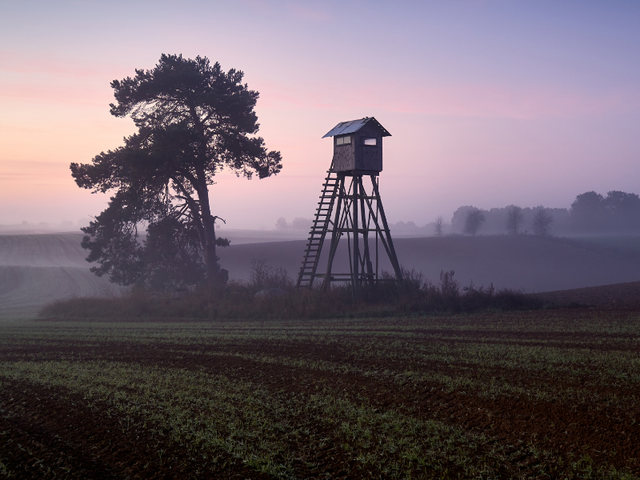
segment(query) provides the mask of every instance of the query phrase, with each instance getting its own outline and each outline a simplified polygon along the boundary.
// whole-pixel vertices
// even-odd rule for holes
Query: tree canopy
[[[88,261],[99,263],[91,269],[98,275],[108,274],[112,281],[124,285],[142,282],[157,289],[199,284],[206,281],[214,285],[222,280],[215,247],[227,245],[228,241],[215,236],[215,215],[207,192],[216,174],[225,168],[249,179],[255,174],[261,179],[277,174],[282,169],[280,152],[267,150],[261,137],[255,136],[259,128],[255,109],[258,93],[242,83],[243,72],[232,69],[225,73],[217,62],[213,66],[205,56],[187,60],[180,55],[163,55],[154,69],[135,71],[135,76],[111,82],[116,102],[110,105],[112,116],[132,118],[139,131],[125,139],[123,147],[98,154],[89,164],[71,163],[71,172],[79,187],[103,193],[114,191],[108,206],[84,231],[83,247],[89,249]]]
[[[532,225],[533,233],[539,236],[548,236],[550,232],[550,227],[554,220],[553,216],[542,206],[538,206],[535,210]]]
[[[510,234],[517,235],[518,231],[524,220],[524,213],[522,208],[516,205],[512,205],[507,208],[507,217],[506,224],[507,230]]]
[[[571,206],[570,221],[573,230],[581,232],[619,232],[624,233],[640,231],[640,197],[636,194],[619,191],[609,191],[606,197],[591,190],[577,196]]]
[[[482,210],[475,208],[471,208],[468,212],[465,220],[464,233],[471,235],[476,235],[481,226],[485,220],[485,216]]]

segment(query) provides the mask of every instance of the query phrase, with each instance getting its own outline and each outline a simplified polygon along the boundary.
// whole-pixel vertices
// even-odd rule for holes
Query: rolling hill
[[[89,264],[85,261],[86,253],[80,246],[82,233],[64,233],[60,234],[42,234],[0,235],[0,319],[33,317],[42,306],[55,300],[77,296],[108,296],[118,294],[122,289],[110,283],[106,278],[99,278],[89,271]]]
[[[428,280],[437,284],[441,270],[454,270],[456,279],[464,286],[472,282],[476,286],[487,286],[491,283],[498,288],[510,288],[533,292],[545,292],[639,281],[640,277],[640,263],[636,256],[619,249],[603,247],[593,243],[556,238],[545,238],[524,235],[516,237],[504,236],[398,238],[394,240],[400,263],[406,268],[422,272]],[[0,235],[0,319],[33,317],[42,306],[57,299],[79,296],[107,296],[119,294],[123,289],[89,272],[89,264],[85,261],[86,253],[79,245],[83,234],[77,233]],[[270,267],[284,267],[295,280],[303,256],[306,240],[259,242],[260,238],[257,234],[250,235],[239,233],[237,243],[231,234],[232,246],[219,250],[221,266],[229,270],[231,280],[246,281],[250,280],[252,259],[264,259]],[[346,271],[346,251],[338,251],[335,270]],[[390,266],[382,261],[382,267],[390,270]],[[242,243],[248,237],[255,243]]]
[[[471,282],[476,286],[489,286],[492,282],[496,288],[509,288],[533,292],[553,291],[635,281],[640,280],[640,263],[635,257],[614,248],[606,248],[591,243],[560,238],[542,238],[528,235],[512,236],[466,236],[399,238],[394,240],[399,261],[406,269],[420,271],[429,281],[438,284],[441,271],[455,270],[455,277],[464,287]],[[295,241],[237,245],[218,250],[222,267],[229,269],[231,278],[249,280],[251,272],[251,259],[264,259],[273,267],[282,266],[295,280],[301,263],[306,241]],[[347,272],[347,254],[339,250],[335,261]],[[390,263],[381,261],[381,269],[391,270]],[[380,245],[380,259],[385,256]]]

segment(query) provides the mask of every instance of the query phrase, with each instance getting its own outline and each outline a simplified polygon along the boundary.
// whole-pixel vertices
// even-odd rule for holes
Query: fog
[[[432,284],[439,284],[441,271],[455,271],[455,278],[463,287],[473,284],[477,287],[493,285],[497,288],[507,288],[532,292],[550,291],[635,281],[640,280],[640,263],[636,250],[580,241],[557,238],[542,238],[530,235],[516,237],[506,236],[396,238],[394,241],[399,261],[405,269],[422,273]],[[305,241],[292,241],[237,245],[220,251],[221,265],[230,270],[230,278],[245,281],[250,280],[252,259],[264,259],[271,267],[284,267],[295,280],[303,258]],[[346,241],[342,243],[335,260],[334,273],[349,271],[347,260]],[[380,270],[393,271],[380,245]],[[323,252],[318,272],[326,271],[327,245]]]
[[[441,271],[455,271],[455,278],[462,287],[469,285],[523,290],[527,292],[541,292],[640,281],[640,237],[635,235],[583,236],[571,239],[559,237],[544,237],[523,235],[479,235],[475,236],[447,235],[440,237],[395,237],[394,241],[399,261],[405,269],[422,273],[427,281],[438,286]],[[81,233],[0,234],[0,319],[29,317],[35,315],[42,306],[57,299],[79,296],[109,296],[119,294],[121,288],[89,272],[90,265],[85,261],[86,253],[80,246]],[[218,250],[221,266],[229,271],[231,281],[248,282],[252,273],[252,260],[263,260],[272,268],[284,268],[295,282],[303,258],[306,239],[291,240],[300,232],[230,230],[220,232],[231,240],[231,246]],[[334,273],[348,272],[346,242],[342,242],[334,264]],[[318,272],[325,272],[328,244],[325,245]],[[392,270],[380,247],[380,269]]]
[[[443,219],[441,235],[437,236],[434,222],[422,224],[412,221],[389,221],[399,261],[405,270],[419,274],[431,284],[438,285],[441,272],[455,271],[455,279],[463,286],[507,288],[529,292],[541,292],[640,281],[640,198],[637,194],[613,190],[606,193],[589,191],[576,195],[569,208],[522,207],[513,205],[484,209],[471,205],[459,206],[448,219]],[[46,303],[62,298],[91,295],[113,295],[124,290],[89,272],[90,265],[84,260],[88,253],[80,247],[80,226],[87,224],[87,218],[75,222],[42,222],[34,224],[24,221],[14,225],[0,225],[0,318],[32,316]],[[221,266],[229,271],[231,281],[250,282],[254,260],[264,260],[269,267],[285,269],[294,283],[298,275],[312,218],[278,216],[269,229],[232,229],[233,222],[218,222],[217,235],[231,240],[231,246],[218,249]],[[349,273],[346,241],[342,241],[336,256],[333,273]],[[393,269],[379,244],[380,260],[378,275]],[[536,220],[542,213],[548,221],[548,230],[537,232]],[[472,212],[479,213],[482,221],[470,232],[468,223]],[[326,271],[328,247],[327,241],[321,257],[318,273]],[[519,212],[517,224],[509,224],[514,212]]]

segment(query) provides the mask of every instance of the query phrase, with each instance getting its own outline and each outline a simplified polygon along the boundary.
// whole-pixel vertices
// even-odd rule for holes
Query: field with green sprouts
[[[270,322],[64,322],[44,321],[0,322],[0,478],[201,478],[638,478],[640,474],[640,312],[634,310],[566,309],[544,311],[380,319]]]

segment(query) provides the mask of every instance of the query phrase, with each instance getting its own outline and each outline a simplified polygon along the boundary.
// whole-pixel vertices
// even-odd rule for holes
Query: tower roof
[[[356,132],[362,128],[362,127],[371,122],[381,130],[383,137],[390,136],[392,135],[373,117],[365,117],[360,119],[342,122],[338,124],[321,138],[331,137],[339,135],[343,135]]]

